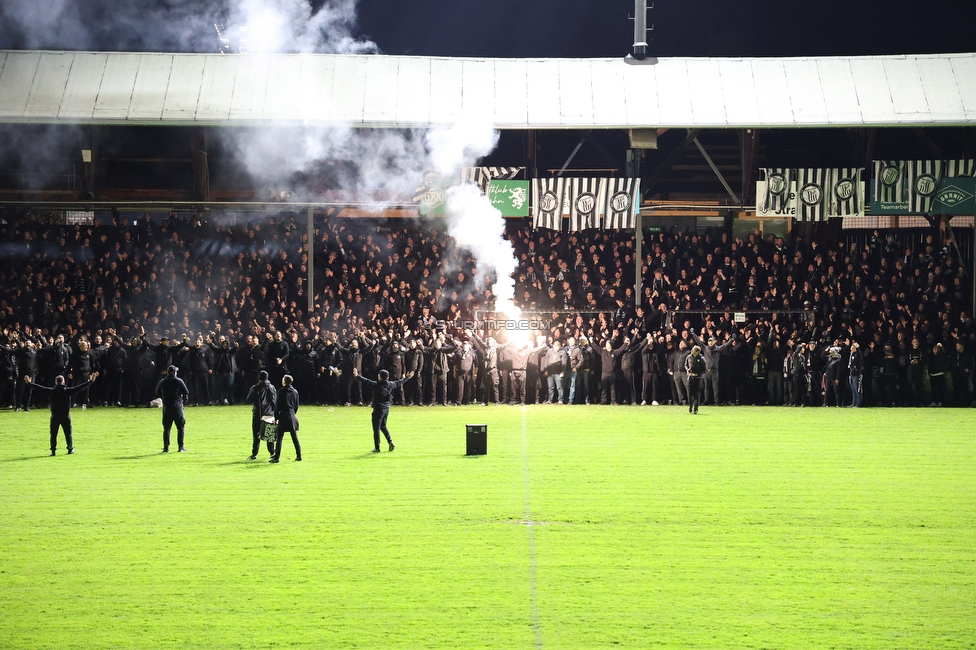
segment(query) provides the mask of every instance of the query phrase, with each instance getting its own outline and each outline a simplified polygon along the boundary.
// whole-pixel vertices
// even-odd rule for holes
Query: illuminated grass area
[[[303,462],[297,463],[288,440],[279,465],[245,460],[250,451],[250,412],[242,407],[188,409],[187,454],[161,454],[160,411],[147,409],[74,411],[76,455],[47,458],[47,412],[0,413],[0,646],[6,648],[473,647],[970,648],[976,634],[976,412],[969,410],[903,410],[706,408],[696,417],[679,408],[573,406],[394,408],[390,421],[397,450],[373,455],[368,408],[301,409]],[[488,456],[465,458],[465,423],[488,423]]]

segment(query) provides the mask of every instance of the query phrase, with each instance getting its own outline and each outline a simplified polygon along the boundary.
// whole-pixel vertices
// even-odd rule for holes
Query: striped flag
[[[966,160],[951,160],[944,163],[943,172],[943,178],[973,177],[976,176],[976,161],[970,159]]]
[[[570,227],[570,231],[578,231],[599,228],[601,213],[606,201],[607,178],[571,178],[569,181],[568,196]]]
[[[908,203],[908,214],[928,214],[932,212],[932,206],[935,194],[942,176],[943,168],[943,160],[929,160],[927,161],[912,161],[906,165],[907,169],[907,186],[910,191]]]
[[[543,179],[537,178],[532,180],[532,202],[533,228],[546,228],[554,230],[561,230],[562,220],[565,178],[555,178]]]
[[[905,161],[874,161],[874,200],[883,206],[887,204],[907,204],[908,198],[907,171],[908,166]]]
[[[864,203],[861,191],[861,173],[864,168],[836,168],[829,170],[830,186],[831,190],[829,198],[829,216],[833,217],[854,216],[862,216]]]
[[[818,168],[796,169],[797,198],[796,219],[800,221],[823,221],[827,219],[829,201],[827,191],[829,170]]]
[[[488,184],[493,180],[516,180],[522,173],[526,167],[463,167],[460,172],[460,180],[462,184],[467,183],[476,183],[484,195],[486,192]]]
[[[603,229],[636,229],[636,216],[639,212],[640,202],[640,178],[613,178],[608,180],[607,185],[603,224]]]
[[[795,198],[793,191],[793,180],[794,170],[786,168],[765,168],[765,190],[760,203],[757,207],[757,213],[764,214],[789,215]]]

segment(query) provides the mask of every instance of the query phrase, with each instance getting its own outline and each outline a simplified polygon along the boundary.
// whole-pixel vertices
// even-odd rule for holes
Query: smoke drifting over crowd
[[[130,51],[216,52],[219,44],[213,24],[218,23],[237,29],[245,27],[251,52],[353,53],[375,52],[377,48],[372,42],[354,37],[356,18],[356,0],[327,0],[316,10],[308,0],[169,0],[135,0],[128,2],[113,0],[50,0],[43,2],[28,0],[5,0],[0,6],[0,48]]]
[[[327,0],[316,9],[309,0],[224,0],[216,4],[199,0],[120,3],[107,0],[35,2],[28,0],[13,0],[0,7],[0,40],[6,47],[215,52],[220,44],[212,24],[219,23],[247,38],[247,50],[252,53],[302,52],[309,53],[376,53],[375,43],[355,37],[356,0]],[[480,116],[469,116],[467,122],[424,131],[408,130],[370,130],[347,127],[303,127],[224,130],[219,135],[236,153],[259,188],[284,189],[296,174],[317,179],[315,190],[338,190],[348,197],[391,205],[408,202],[426,172],[457,178],[462,167],[472,166],[494,149],[498,136],[489,121]],[[493,268],[498,279],[493,288],[500,308],[514,314],[514,284],[508,275],[516,268],[512,248],[503,238],[504,219],[473,186],[450,193],[448,230],[459,246],[478,259],[478,281],[483,281]]]
[[[473,121],[467,123],[435,128],[427,131],[308,127],[230,131],[224,134],[255,181],[271,189],[282,187],[295,175],[322,176],[331,189],[339,190],[345,195],[382,206],[408,203],[425,173],[433,172],[440,178],[459,178],[461,168],[474,165],[495,148],[498,136],[489,123]],[[458,246],[476,259],[478,272],[475,280],[479,285],[488,277],[496,278],[492,287],[497,309],[513,317],[517,312],[514,303],[514,281],[510,276],[516,265],[512,245],[503,237],[504,219],[475,185],[465,185],[448,191],[447,230]],[[293,201],[322,199],[297,188]]]
[[[515,282],[512,276],[516,269],[517,263],[511,243],[504,238],[504,221],[500,212],[490,204],[477,187],[471,184],[465,184],[448,190],[448,209],[450,216],[448,233],[461,248],[471,251],[477,261],[477,272],[476,283],[481,281],[487,276],[492,275],[494,282],[492,289],[496,297],[495,310],[511,318],[519,318],[521,312],[514,302]]]

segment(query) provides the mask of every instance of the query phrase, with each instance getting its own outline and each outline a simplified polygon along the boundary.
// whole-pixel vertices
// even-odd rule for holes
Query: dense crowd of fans
[[[950,244],[939,245],[931,234],[912,249],[876,232],[857,248],[804,240],[670,232],[644,233],[640,307],[635,309],[636,251],[633,233],[613,231],[558,232],[530,229],[523,221],[510,222],[507,234],[517,256],[516,301],[534,322],[496,319],[488,328],[481,318],[495,308],[490,279],[478,279],[475,260],[429,222],[326,219],[315,231],[314,309],[308,310],[306,226],[285,213],[274,218],[230,223],[173,215],[157,223],[148,214],[131,224],[121,219],[108,226],[55,226],[34,217],[3,227],[0,269],[0,406],[28,409],[33,402],[27,376],[46,386],[63,374],[71,385],[100,373],[90,389],[76,396],[81,405],[146,405],[156,382],[170,365],[179,366],[195,404],[239,403],[262,369],[275,381],[290,373],[305,403],[356,404],[367,401],[351,370],[369,375],[384,367],[394,380],[415,373],[395,398],[402,404],[532,402],[652,404],[687,403],[689,386],[684,360],[697,344],[706,359],[705,403],[796,405],[971,405],[976,328],[971,318],[970,281]],[[750,313],[737,323],[734,312]]]

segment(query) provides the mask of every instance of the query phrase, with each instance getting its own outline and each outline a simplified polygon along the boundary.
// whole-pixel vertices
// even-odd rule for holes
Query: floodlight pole
[[[632,18],[634,21],[634,41],[632,47],[631,53],[625,57],[625,62],[632,64],[646,64],[653,65],[657,63],[657,58],[648,56],[648,50],[647,33],[654,30],[653,24],[648,28],[647,15],[648,10],[654,8],[654,2],[648,4],[647,0],[635,0],[634,16]]]
[[[643,61],[647,56],[647,14],[648,8],[645,0],[635,0],[634,21],[634,41],[632,51],[633,58],[639,61]]]

